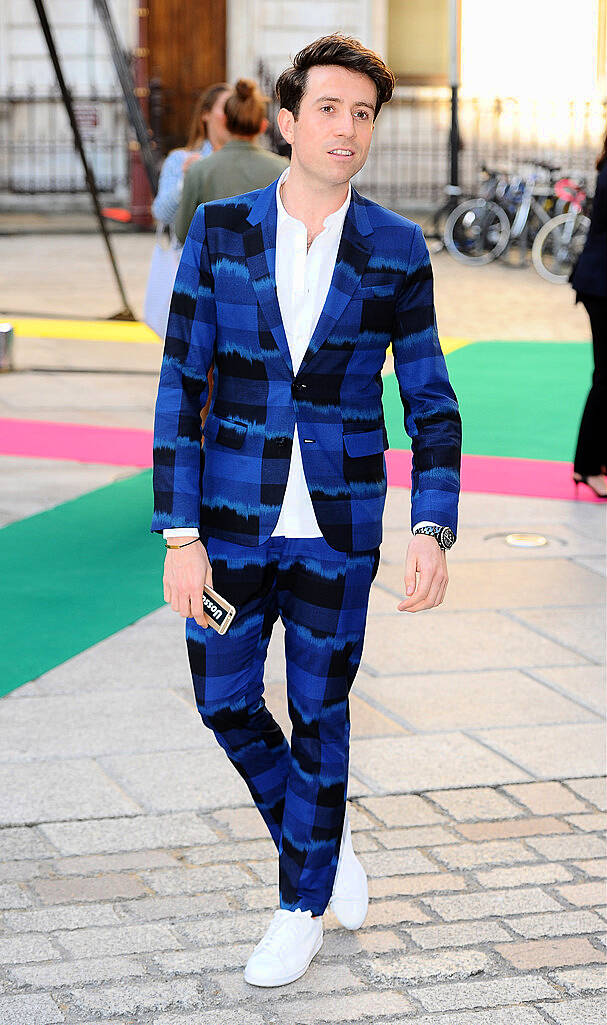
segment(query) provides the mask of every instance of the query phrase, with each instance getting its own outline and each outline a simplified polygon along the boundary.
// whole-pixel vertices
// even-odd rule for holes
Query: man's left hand
[[[444,598],[448,582],[448,576],[445,552],[439,546],[435,538],[424,534],[413,535],[408,547],[405,565],[405,590],[407,598],[398,605],[398,611],[415,612],[435,607],[441,604]]]

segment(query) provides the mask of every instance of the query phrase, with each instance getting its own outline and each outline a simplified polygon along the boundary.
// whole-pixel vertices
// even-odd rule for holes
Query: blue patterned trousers
[[[247,547],[211,537],[206,540],[215,589],[239,610],[226,635],[200,628],[192,618],[186,621],[186,639],[198,711],[245,781],[279,852],[280,907],[323,913],[329,903],[336,871],[347,793],[350,723],[348,697],[362,653],[369,593],[379,560],[379,550],[350,554],[333,550],[323,538],[295,539],[273,537],[259,547]],[[290,745],[264,703],[263,670],[271,630],[279,615],[284,625],[288,708],[293,730]]]

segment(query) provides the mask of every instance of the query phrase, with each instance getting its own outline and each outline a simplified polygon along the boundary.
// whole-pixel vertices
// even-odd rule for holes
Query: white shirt
[[[345,218],[351,199],[351,189],[349,184],[346,199],[340,208],[325,218],[323,230],[315,237],[308,250],[306,224],[287,213],[281,200],[280,187],[290,173],[287,167],[278,181],[276,194],[277,208],[276,275],[277,296],[295,376],[298,372],[325,303],[333,274]],[[273,535],[295,538],[321,537],[304,473],[298,429],[295,425],[291,460],[283,504]]]
[[[277,225],[275,274],[278,300],[292,363],[294,376],[298,372],[326,300],[333,274],[344,222],[351,199],[351,187],[349,183],[346,199],[340,208],[325,218],[323,230],[315,237],[308,250],[306,225],[286,212],[280,194],[280,188],[290,172],[287,167],[278,180],[276,189]],[[296,423],[286,489],[278,520],[271,536],[298,538],[321,537],[304,472],[298,431]],[[199,533],[194,527],[164,529],[164,537],[194,536]]]

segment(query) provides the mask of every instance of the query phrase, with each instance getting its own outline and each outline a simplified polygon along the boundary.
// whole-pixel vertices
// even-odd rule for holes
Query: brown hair
[[[250,79],[241,78],[237,82],[232,93],[225,103],[226,125],[230,134],[253,137],[260,132],[262,123],[267,116],[268,97],[262,95],[256,82]]]
[[[396,77],[379,56],[371,50],[366,48],[355,38],[338,33],[334,33],[315,40],[296,55],[291,66],[282,72],[276,83],[276,92],[280,105],[293,113],[294,119],[298,119],[301,102],[307,86],[307,71],[314,66],[337,65],[353,72],[367,75],[375,84],[377,96],[374,117],[376,118],[383,104],[391,99]]]
[[[227,83],[215,83],[207,88],[198,98],[194,107],[187,140],[185,147],[188,151],[196,148],[201,138],[207,138],[206,122],[201,119],[203,115],[210,112],[215,104],[219,95],[224,92],[230,92],[231,88]]]
[[[606,133],[603,142],[602,150],[597,159],[596,163],[596,167],[599,172],[607,161],[607,131]]]

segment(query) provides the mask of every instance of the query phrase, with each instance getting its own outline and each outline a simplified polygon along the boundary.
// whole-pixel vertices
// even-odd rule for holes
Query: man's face
[[[297,120],[283,108],[279,115],[279,125],[285,138],[292,145],[292,161],[320,186],[343,184],[350,180],[365,163],[371,142],[376,98],[376,86],[367,75],[350,71],[339,66],[316,66],[308,71],[306,89],[302,99]]]

